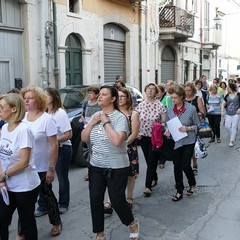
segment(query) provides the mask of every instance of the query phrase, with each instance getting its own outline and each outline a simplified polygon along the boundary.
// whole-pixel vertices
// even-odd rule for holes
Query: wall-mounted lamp
[[[221,29],[222,25],[221,23],[222,19],[218,16],[218,13],[213,20],[214,20],[216,29],[219,30],[217,29]]]

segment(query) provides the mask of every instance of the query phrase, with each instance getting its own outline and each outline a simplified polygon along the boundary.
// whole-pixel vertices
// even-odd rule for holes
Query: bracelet
[[[53,166],[49,166],[48,172],[49,171],[55,171],[55,167]]]
[[[104,123],[103,126],[104,128],[106,124],[110,124],[112,122],[108,121]]]

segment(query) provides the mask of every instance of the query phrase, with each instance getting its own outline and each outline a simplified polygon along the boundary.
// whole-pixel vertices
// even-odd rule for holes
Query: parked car
[[[73,133],[72,139],[71,139],[73,150],[72,162],[81,167],[87,167],[88,162],[89,158],[89,153],[88,144],[81,142],[81,130],[80,128],[81,116],[83,109],[82,107],[84,102],[87,100],[87,91],[90,86],[88,85],[69,85],[59,90],[62,102],[64,107],[68,114],[70,120]],[[128,90],[130,91],[133,97],[135,106],[143,100],[143,96],[139,90],[132,86],[127,85]],[[101,87],[101,85],[95,85],[93,86]]]

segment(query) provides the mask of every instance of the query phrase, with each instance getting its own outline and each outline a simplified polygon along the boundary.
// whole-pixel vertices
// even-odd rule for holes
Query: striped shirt
[[[92,149],[92,157],[89,163],[93,166],[103,168],[112,168],[114,169],[128,167],[129,165],[129,159],[127,153],[127,138],[129,134],[129,126],[127,117],[124,114],[117,110],[116,110],[108,115],[111,121],[111,125],[116,132],[126,132],[126,139],[120,147],[117,147],[111,144],[106,133],[102,123],[96,124],[92,129],[90,135],[90,141]],[[102,111],[95,113],[92,117],[96,114],[102,113]]]
[[[185,145],[194,144],[196,141],[197,130],[200,124],[199,116],[198,115],[195,106],[194,106],[186,101],[185,102],[185,106],[186,110],[180,115],[178,117],[183,126],[193,127],[196,130],[194,131],[188,131],[187,134],[189,135],[175,142],[175,146],[174,149],[176,149]],[[166,118],[166,122],[175,117],[176,117],[176,115],[173,110],[174,106],[172,106],[167,109]]]

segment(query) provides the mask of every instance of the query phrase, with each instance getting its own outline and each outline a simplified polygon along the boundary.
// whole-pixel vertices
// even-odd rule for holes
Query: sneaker
[[[68,208],[63,207],[59,207],[59,213],[61,214],[65,214],[68,210]]]
[[[37,209],[36,211],[35,209],[35,214],[34,212],[35,217],[40,217],[48,213],[48,211],[41,211]]]
[[[234,141],[230,141],[229,146],[229,147],[233,147],[234,145]]]

